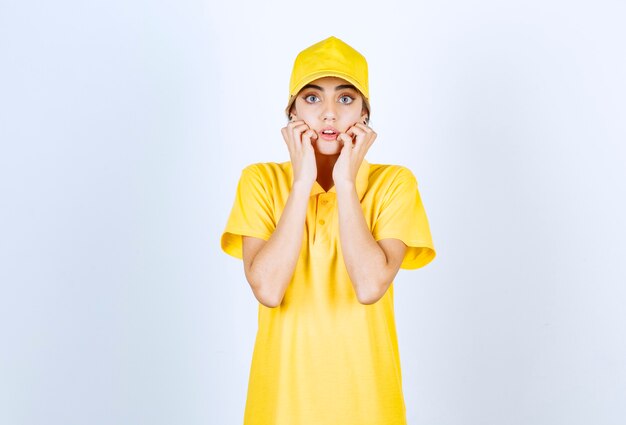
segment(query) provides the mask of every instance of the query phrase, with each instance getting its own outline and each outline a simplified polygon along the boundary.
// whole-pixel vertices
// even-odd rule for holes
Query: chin
[[[341,150],[341,144],[337,141],[330,142],[326,141],[322,141],[324,142],[314,144],[316,152],[323,155],[335,155],[340,154]]]

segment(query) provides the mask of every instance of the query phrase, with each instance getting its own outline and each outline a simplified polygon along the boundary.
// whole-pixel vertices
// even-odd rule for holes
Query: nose
[[[335,120],[336,118],[336,107],[335,103],[332,99],[327,101],[324,104],[324,108],[322,109],[322,113],[321,118],[324,120]]]

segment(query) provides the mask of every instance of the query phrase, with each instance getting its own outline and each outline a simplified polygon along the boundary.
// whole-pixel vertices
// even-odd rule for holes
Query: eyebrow
[[[338,91],[344,89],[350,89],[357,90],[355,86],[351,84],[346,84],[348,85],[339,85],[335,87],[335,91]],[[316,89],[321,91],[324,92],[323,88],[317,85],[311,84],[306,84],[302,89],[302,90],[310,88]]]

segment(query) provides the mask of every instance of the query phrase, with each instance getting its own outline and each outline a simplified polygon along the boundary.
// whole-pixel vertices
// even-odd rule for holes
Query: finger
[[[309,126],[305,123],[301,123],[291,127],[292,132],[295,131],[302,132],[309,128]]]
[[[290,135],[289,130],[285,127],[286,128],[281,128],[281,132],[284,140],[288,148],[290,153],[292,152],[292,147],[293,143],[292,142],[292,138]]]
[[[292,128],[301,124],[306,123],[302,120],[296,120],[294,121],[290,121],[287,125],[288,128],[292,129]]]
[[[377,135],[374,131],[370,136],[369,140],[368,141],[367,148],[369,149],[374,142],[377,136]]]
[[[304,132],[309,129],[309,126],[305,124],[300,124],[302,125],[298,125],[293,128],[292,127],[291,133],[294,137],[296,139],[300,139],[303,132]]]
[[[317,139],[317,134],[315,130],[309,129],[302,134],[302,140],[301,149],[303,149],[310,152],[313,151],[313,144],[311,139]]]
[[[285,127],[281,129],[281,132],[286,141],[287,142],[292,144],[295,139],[294,134],[300,134],[297,132],[294,133],[294,129],[290,129],[289,127]]]
[[[313,150],[312,143],[312,138],[317,138],[317,134],[311,134],[307,132],[304,136],[303,134],[302,143],[302,148],[306,150],[312,151]]]
[[[366,125],[360,123],[356,123],[354,132],[357,134],[357,143],[358,147],[365,146],[367,151],[371,145],[376,137],[376,133],[371,128]]]
[[[297,151],[301,150],[303,132],[304,133],[309,129],[308,125],[304,124],[297,126],[293,128],[292,133],[293,143]]]
[[[342,141],[345,147],[346,144],[347,145],[351,147],[353,146],[353,139],[346,133],[339,133],[339,136],[338,134],[337,139]]]
[[[364,130],[354,125],[347,131],[346,132],[347,134],[352,135],[355,141],[355,145],[361,145],[365,135],[367,134]]]
[[[358,145],[357,149],[358,149],[360,154],[365,155],[372,145],[374,141],[375,137],[375,136],[371,135],[367,135],[363,141]]]
[[[355,144],[355,149],[359,148],[363,145],[367,138],[368,134],[362,129],[357,127],[353,127],[353,133],[354,133],[356,137]]]
[[[359,127],[358,124],[350,128],[350,130],[353,134],[358,135],[362,135],[366,134],[366,131],[362,128]]]
[[[300,141],[301,137],[301,134],[305,131],[309,129],[309,126],[304,123],[302,123],[292,127],[290,132],[295,142],[296,141]]]
[[[354,141],[356,135],[353,130],[354,130],[353,127],[351,127],[343,133],[339,133],[345,135]]]
[[[305,140],[310,146],[311,144],[311,139],[315,139],[315,141],[318,137],[317,133],[312,129],[309,129],[302,134],[302,140],[304,144]]]
[[[339,133],[337,137],[337,142],[338,140],[341,144],[341,148],[340,155],[346,147],[347,145],[351,150],[352,143],[353,145],[352,140],[349,136],[344,133]]]
[[[360,123],[356,123],[355,126],[355,127],[359,128],[368,133],[373,132],[374,132],[372,128],[364,124]]]
[[[350,157],[351,154],[353,149],[352,139],[349,139],[349,141],[344,143],[340,152],[340,156],[345,156]]]
[[[305,129],[309,128],[307,124],[303,121],[297,121],[299,122],[290,123],[286,126],[281,129],[281,131],[283,130],[291,134],[293,134],[294,131],[299,128],[301,129]]]

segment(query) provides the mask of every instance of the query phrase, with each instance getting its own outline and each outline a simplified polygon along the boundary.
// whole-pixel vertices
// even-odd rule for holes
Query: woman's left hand
[[[366,154],[376,138],[377,134],[367,125],[360,123],[356,123],[344,133],[340,133],[337,138],[344,143],[339,156],[334,166],[332,176],[336,187],[343,184],[348,183],[355,184],[357,173]]]

